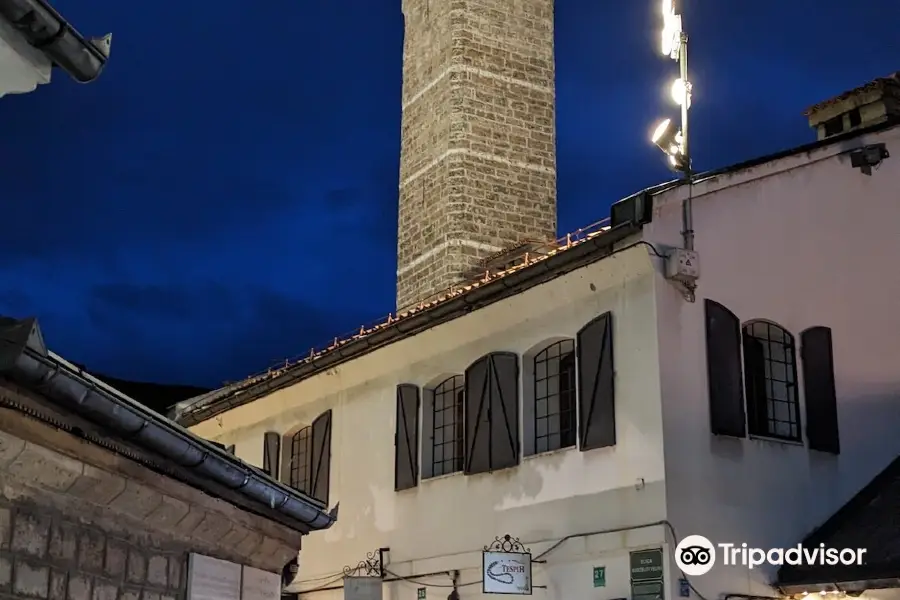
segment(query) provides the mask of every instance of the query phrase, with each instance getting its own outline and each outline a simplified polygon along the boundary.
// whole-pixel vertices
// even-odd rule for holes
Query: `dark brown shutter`
[[[420,399],[418,386],[407,384],[399,384],[396,391],[396,419],[395,442],[395,490],[399,491],[416,487],[418,482],[418,445],[419,409]]]
[[[838,418],[831,328],[822,326],[816,326],[801,332],[801,355],[804,380],[807,425],[806,431],[810,449],[836,454],[840,453]]]
[[[310,463],[310,496],[326,504],[328,503],[330,482],[331,440],[332,418],[332,411],[328,410],[317,417],[312,424]]]
[[[464,433],[465,445],[464,470],[466,474],[484,473],[490,471],[490,405],[489,380],[490,360],[489,356],[485,356],[469,366],[465,373],[465,407],[464,411],[465,425]]]
[[[615,412],[612,313],[607,312],[590,321],[577,333],[576,348],[578,376],[579,416],[580,422],[579,435],[580,449],[583,451],[616,445],[616,431]]]
[[[716,435],[746,437],[746,428],[742,379],[741,350],[741,332],[739,320],[731,311],[717,302],[707,299],[705,303],[705,310],[708,381],[711,432]]]
[[[279,475],[280,446],[281,438],[280,434],[276,432],[265,432],[264,437],[263,470],[273,478],[278,479]]]
[[[765,350],[763,346],[763,342],[742,330],[742,338],[744,375],[746,398],[746,408],[748,424],[748,432],[752,435],[767,435],[773,433],[768,430],[768,403],[767,382],[765,370]]]
[[[490,421],[490,469],[495,470],[507,468],[517,465],[519,461],[519,418],[518,411],[519,405],[518,396],[519,370],[518,357],[515,353],[497,352],[490,355],[489,385],[490,401],[489,417]]]

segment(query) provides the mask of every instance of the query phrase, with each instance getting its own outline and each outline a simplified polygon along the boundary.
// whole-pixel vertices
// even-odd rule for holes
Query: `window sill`
[[[564,453],[571,451],[577,451],[577,445],[551,450],[525,456],[523,456],[523,463],[530,460],[543,458]]]
[[[804,442],[800,440],[792,440],[762,435],[756,435],[753,434],[749,435],[749,440],[762,441],[790,446],[806,447],[805,446]]]
[[[461,471],[455,471],[457,472],[448,473],[435,476],[431,476],[426,478],[422,478],[421,481],[422,484],[429,482],[451,478],[457,476],[463,476],[465,472]]]

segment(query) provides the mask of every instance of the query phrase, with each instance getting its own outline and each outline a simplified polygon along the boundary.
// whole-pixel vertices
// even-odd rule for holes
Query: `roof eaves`
[[[337,519],[337,506],[327,513],[323,504],[282,484],[260,470],[245,463],[223,449],[146,408],[55,354],[47,350],[35,319],[16,320],[0,316],[0,371],[64,408],[77,414],[115,435],[142,449],[166,459],[195,475],[192,479],[192,485],[214,496],[218,493],[207,481],[224,487],[251,503],[275,512],[279,520],[304,533],[329,528]]]
[[[523,257],[523,262],[501,272],[486,275],[482,280],[458,286],[409,311],[393,316],[369,329],[363,328],[356,334],[344,339],[336,339],[328,348],[278,369],[274,369],[181,404],[173,416],[178,423],[188,427],[312,376],[320,372],[469,313],[477,309],[555,278],[606,256],[616,243],[641,231],[641,226],[627,224],[616,228],[603,226],[581,236],[568,235],[559,247],[544,254]]]
[[[111,41],[111,35],[88,41],[45,0],[0,0],[0,16],[9,21],[31,45],[44,53],[52,63],[58,66],[78,82],[87,83],[95,80],[101,73],[108,61]]]

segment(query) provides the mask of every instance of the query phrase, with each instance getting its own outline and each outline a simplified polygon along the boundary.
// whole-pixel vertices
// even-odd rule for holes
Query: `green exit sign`
[[[422,587],[417,589],[417,600],[425,600],[426,598],[426,588]]]
[[[599,567],[593,567],[593,587],[605,587],[606,583],[606,579],[605,566]]]

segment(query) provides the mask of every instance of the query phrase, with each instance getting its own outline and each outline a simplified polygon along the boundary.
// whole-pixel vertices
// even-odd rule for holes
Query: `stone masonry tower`
[[[398,239],[397,310],[404,310],[467,278],[485,257],[526,242],[551,240],[556,236],[555,95],[554,91],[553,0],[402,0],[405,22]]]

